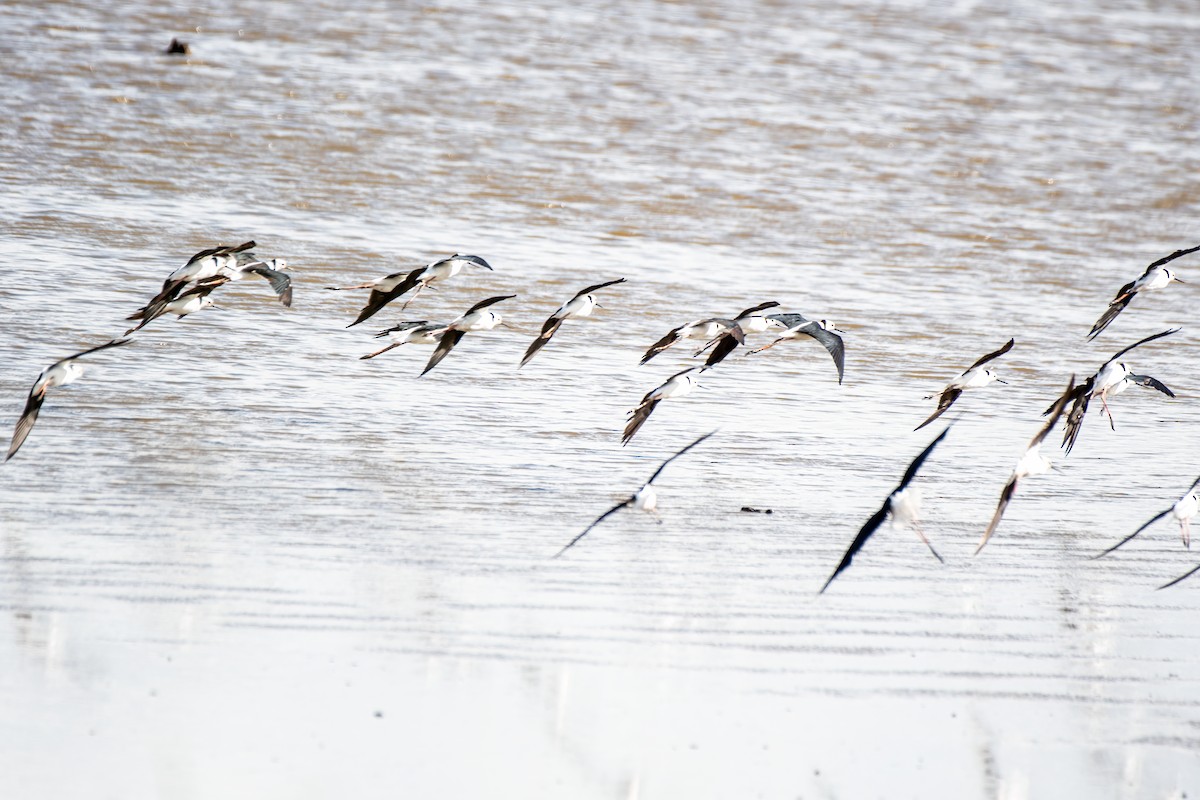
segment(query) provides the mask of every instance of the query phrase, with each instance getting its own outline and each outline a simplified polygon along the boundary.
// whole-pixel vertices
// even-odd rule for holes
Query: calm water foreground
[[[383,3],[8,3],[0,8],[0,265],[0,431],[11,431],[33,378],[53,360],[116,335],[168,272],[201,247],[256,238],[260,255],[287,258],[296,284],[295,308],[283,310],[256,281],[228,288],[219,310],[151,324],[131,346],[96,358],[86,379],[51,396],[27,445],[0,474],[0,798],[532,797],[611,798],[743,797],[1180,798],[1200,792],[1200,581],[1153,591],[1195,563],[1168,519],[1104,561],[1089,558],[1171,503],[1200,472],[1195,262],[1178,264],[1186,284],[1138,300],[1094,343],[1083,337],[1114,291],[1156,257],[1197,242],[1200,167],[1194,49],[1200,18],[1188,3],[838,3],[387,4]],[[732,359],[689,398],[664,404],[628,447],[618,445],[625,410],[692,359],[680,347],[639,368],[638,355],[675,324],[772,300],[847,331],[846,384],[812,341]],[[1176,400],[1133,389],[1114,402],[1115,432],[1094,412],[1062,470],[1027,482],[985,552],[971,556],[1009,471],[1071,371],[1085,376],[1123,345],[1174,324],[1185,330],[1130,360],[1175,389]],[[921,472],[926,530],[947,561],[940,566],[908,530],[884,528],[824,596],[815,594],[858,529],[940,427],[910,432],[933,408],[923,396],[1012,335],[1019,344],[997,367],[1009,382],[960,399],[950,435]],[[429,350],[405,347],[366,362],[374,331],[401,318],[449,319],[483,297],[510,293],[508,328],[471,336],[432,374],[416,379]],[[482,254],[493,264],[348,331],[363,295],[325,292],[458,251]],[[548,557],[685,443],[717,427],[721,431],[662,476],[659,524],[644,515],[617,514],[559,561]],[[546,315],[583,285],[620,276],[593,319],[572,322],[520,373],[514,366]],[[191,42],[190,58],[159,55],[173,35]]]

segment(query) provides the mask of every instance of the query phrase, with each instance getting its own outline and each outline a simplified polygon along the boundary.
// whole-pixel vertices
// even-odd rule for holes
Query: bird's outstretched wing
[[[622,445],[626,445],[645,423],[657,405],[661,400],[657,398],[651,398],[649,393],[634,410],[630,412],[630,416],[622,436]]]
[[[768,301],[743,310],[733,318],[738,319],[768,308],[778,307],[780,303],[776,301]]]
[[[290,276],[286,273],[271,268],[262,262],[243,267],[244,271],[250,272],[266,279],[284,307],[290,307],[293,295]]]
[[[370,318],[389,303],[416,287],[427,268],[422,267],[411,271],[398,283],[392,289],[384,291],[372,288],[366,304],[354,321],[346,327],[352,327]]]
[[[998,503],[992,518],[979,543],[974,553],[976,555],[983,549],[998,526],[1015,492],[1018,479],[1014,473],[1009,479],[1002,490]]]
[[[132,343],[136,340],[125,338],[120,339],[114,339],[100,345],[96,346],[59,360],[55,365],[62,364],[84,356],[111,348]]]
[[[1164,517],[1172,511],[1172,508],[1167,508],[1150,519],[1142,525],[1133,533],[1118,542],[1092,558],[1097,559],[1114,551],[1122,546],[1136,537],[1155,522]]]
[[[1160,338],[1179,332],[1182,328],[1171,328],[1146,337],[1126,347],[1118,352],[1104,363],[1106,365],[1116,360],[1126,353],[1141,345]]]
[[[45,399],[45,391],[39,391],[31,390],[21,416],[16,425],[5,460],[6,462],[13,457],[20,448],[32,430]]]
[[[484,300],[477,303],[468,309],[462,316],[466,316],[473,313],[505,300],[514,298],[517,295],[513,295],[495,296]]]
[[[937,410],[913,430],[919,430],[935,420],[951,407],[962,393],[962,389],[948,387],[940,394]]]
[[[652,484],[669,464],[695,447],[706,440],[718,431],[715,430],[700,437],[689,444],[664,461],[651,476],[646,482],[647,485]]]
[[[1165,589],[1175,585],[1181,582],[1197,572],[1200,572],[1200,564],[1182,575],[1161,586],[1157,587],[1158,590]]]
[[[640,360],[639,364],[644,364],[656,356],[676,343],[681,339],[680,333],[685,326],[680,326],[671,330],[659,340],[650,346]]]
[[[910,464],[893,494],[904,490],[913,479],[924,462],[929,456],[940,442],[944,439],[950,430],[950,426],[946,426],[948,427],[926,447]]]
[[[827,580],[818,593],[823,593],[838,575],[850,566],[853,558],[875,531],[880,527],[887,517],[891,504],[891,497],[889,497],[882,506],[862,527],[834,571]]]
[[[842,383],[844,374],[845,352],[844,342],[841,336],[831,330],[821,327],[819,323],[814,322],[800,329],[801,331],[819,342],[830,354],[838,371],[839,384]]]
[[[586,287],[575,294],[572,299],[584,296],[594,291],[613,285],[625,282],[626,278],[620,278],[596,284]]]
[[[1015,339],[1011,338],[1008,342],[999,349],[980,358],[965,370],[963,374],[983,365],[1005,354],[1011,350],[1015,343]]]
[[[588,533],[607,517],[628,506],[632,503],[634,498],[632,497],[618,504],[606,511],[594,520],[588,527],[575,537],[557,552],[552,558],[558,558],[583,538]]]
[[[744,332],[736,323],[732,328],[716,337],[713,341],[714,345],[711,352],[705,362],[705,367],[712,367],[724,360],[735,348],[744,341]]]
[[[1127,377],[1127,379],[1139,385],[1156,390],[1172,398],[1176,397],[1172,390],[1160,381],[1151,376],[1130,373]]]
[[[429,360],[421,375],[422,376],[429,372],[441,362],[465,335],[465,331],[451,329],[447,329],[442,335],[435,350],[431,355]]]
[[[518,366],[519,369],[529,362],[540,349],[545,346],[562,325],[566,318],[551,315],[544,323],[541,331],[538,336],[529,346]]]
[[[919,453],[910,464],[899,484],[888,497],[880,508],[862,527],[834,571],[822,587],[819,593],[823,593],[838,575],[850,566],[853,558],[885,520],[891,508],[892,497],[905,489],[913,479],[924,462],[936,447],[945,437],[949,430],[949,426]]]

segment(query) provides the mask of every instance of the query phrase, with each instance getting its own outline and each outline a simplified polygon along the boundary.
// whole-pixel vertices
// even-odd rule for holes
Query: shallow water
[[[85,379],[52,394],[30,439],[0,475],[0,797],[542,796],[547,797],[1178,797],[1200,785],[1200,685],[1196,668],[1200,582],[1152,590],[1194,565],[1169,519],[1101,562],[1088,559],[1174,501],[1200,471],[1192,284],[1141,297],[1093,344],[1083,336],[1117,288],[1158,256],[1196,243],[1198,93],[1191,49],[1200,21],[1188,4],[668,4],[393,4],[117,3],[15,3],[0,6],[0,55],[9,112],[0,116],[0,398],[0,428],[9,431],[40,368],[118,333],[170,270],[203,247],[255,238],[260,256],[287,258],[295,283],[295,308],[282,309],[258,280],[227,287],[218,310],[150,324],[134,346],[96,356]],[[618,444],[625,410],[691,358],[679,347],[639,368],[643,349],[678,323],[772,300],[847,331],[846,384],[815,342],[792,342],[705,374],[705,389],[662,405],[628,447]],[[971,556],[1009,471],[1072,371],[1083,377],[1124,345],[1174,324],[1187,327],[1126,359],[1174,388],[1176,400],[1134,389],[1114,401],[1115,432],[1093,411],[1062,470],[1024,483],[988,549]],[[1018,346],[996,366],[1010,384],[966,394],[945,419],[959,421],[921,471],[925,528],[947,562],[940,566],[909,531],[884,527],[824,596],[815,594],[852,538],[940,426],[910,433],[934,406],[921,398],[1012,335]],[[374,331],[401,318],[450,319],[484,296],[518,293],[498,308],[515,328],[470,335],[436,371],[416,379],[430,350],[408,345],[366,362]],[[484,255],[496,272],[469,271],[348,331],[364,292],[326,292],[459,251]],[[721,429],[659,479],[661,523],[629,512],[612,517],[558,561],[548,557],[691,439]],[[569,322],[526,368],[514,368],[545,316],[582,286],[618,276],[594,318]],[[175,34],[194,47],[186,60],[157,54]]]

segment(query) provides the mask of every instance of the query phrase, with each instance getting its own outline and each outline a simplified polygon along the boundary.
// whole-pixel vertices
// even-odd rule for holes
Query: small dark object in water
[[[763,509],[755,508],[747,506],[743,506],[740,510],[741,512],[754,513],[771,514],[773,513],[772,509]]]
[[[190,47],[188,43],[179,41],[177,38],[173,38],[168,46],[163,53],[170,55],[189,55],[191,52]]]

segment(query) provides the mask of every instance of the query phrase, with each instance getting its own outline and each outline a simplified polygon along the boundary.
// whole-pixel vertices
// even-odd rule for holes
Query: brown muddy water
[[[14,3],[0,5],[0,430],[9,431],[40,368],[117,334],[169,272],[200,248],[255,238],[259,255],[289,260],[296,303],[284,310],[258,280],[228,287],[216,310],[150,324],[133,345],[96,356],[85,378],[52,394],[28,443],[0,474],[0,798],[599,797],[1182,798],[1200,790],[1200,581],[1153,590],[1195,564],[1168,518],[1108,559],[1089,558],[1174,501],[1200,471],[1196,258],[1177,264],[1186,283],[1140,298],[1094,343],[1083,336],[1119,286],[1164,253],[1200,243],[1200,88],[1194,59],[1200,19],[1192,3],[624,2],[591,3]],[[648,390],[694,361],[680,347],[639,368],[638,355],[672,326],[770,300],[846,330],[846,383],[812,341],[731,359],[689,397],[664,403],[627,448],[618,443],[625,412]],[[1135,388],[1114,401],[1115,432],[1093,411],[1072,456],[1023,485],[989,548],[971,557],[1007,475],[1071,371],[1086,375],[1126,343],[1176,324],[1185,330],[1126,359],[1174,388],[1176,400]],[[933,408],[923,397],[1012,335],[1018,346],[995,367],[1009,383],[966,394],[947,417],[956,424],[920,474],[926,532],[947,560],[940,566],[908,530],[884,527],[824,596],[817,591],[858,529],[940,427],[911,431]],[[401,318],[448,320],[481,298],[506,293],[508,329],[470,335],[436,371],[417,379],[429,349],[406,346],[367,362],[374,331]],[[349,331],[363,292],[324,292],[458,252],[482,254],[496,271],[469,271]],[[720,428],[659,480],[661,523],[628,511],[611,518],[558,561],[548,557],[689,440]],[[579,287],[620,276],[593,318],[568,322],[534,362],[514,368],[544,318]],[[189,58],[160,55],[173,35],[191,43]]]

